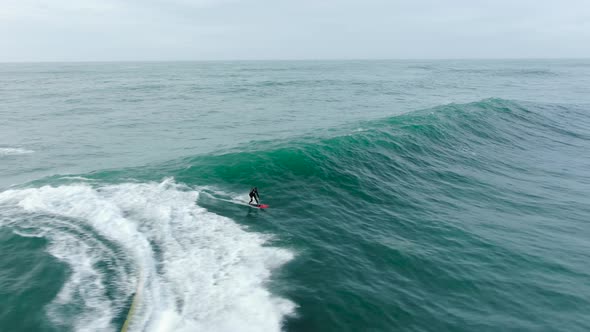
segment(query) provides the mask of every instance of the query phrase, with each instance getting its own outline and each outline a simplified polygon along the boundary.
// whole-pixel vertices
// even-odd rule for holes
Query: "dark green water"
[[[2,191],[0,195],[0,293],[0,326],[9,331],[120,331],[135,297],[135,310],[128,320],[133,331],[588,331],[590,313],[590,226],[590,62],[589,61],[287,62],[137,64],[52,64],[0,66],[2,87],[0,164]],[[267,211],[245,206],[249,188],[256,184]]]

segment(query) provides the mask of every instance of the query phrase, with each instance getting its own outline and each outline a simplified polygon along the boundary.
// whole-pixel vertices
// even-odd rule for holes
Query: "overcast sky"
[[[332,59],[513,58],[531,58],[590,57],[590,0],[355,0],[76,0],[0,0],[0,61],[98,61],[121,60],[220,60],[243,59]]]

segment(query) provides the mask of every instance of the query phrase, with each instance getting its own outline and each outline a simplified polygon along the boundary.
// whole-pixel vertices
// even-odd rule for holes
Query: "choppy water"
[[[227,331],[590,331],[590,60],[520,61],[395,61],[178,63],[0,64],[0,326],[6,331]],[[250,186],[257,185],[267,211],[244,206]]]

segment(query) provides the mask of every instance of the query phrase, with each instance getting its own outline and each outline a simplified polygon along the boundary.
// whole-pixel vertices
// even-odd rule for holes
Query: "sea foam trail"
[[[7,155],[14,155],[29,154],[34,152],[35,151],[19,148],[0,148],[0,156]]]
[[[285,316],[293,313],[295,306],[292,302],[274,295],[265,287],[273,270],[291,259],[294,254],[284,249],[265,246],[266,237],[258,233],[246,232],[232,220],[209,212],[195,204],[198,192],[166,180],[162,183],[130,183],[98,187],[83,184],[13,190],[0,193],[1,226],[17,228],[25,235],[46,237],[50,241],[49,252],[72,268],[71,276],[46,311],[57,325],[68,325],[77,331],[118,330],[121,326],[114,326],[113,319],[126,315],[129,305],[129,300],[136,290],[140,293],[128,331],[279,331]],[[71,306],[81,308],[75,317],[69,317],[65,314]],[[107,272],[98,267],[105,260],[113,268]],[[107,293],[108,288],[119,294],[114,300]]]

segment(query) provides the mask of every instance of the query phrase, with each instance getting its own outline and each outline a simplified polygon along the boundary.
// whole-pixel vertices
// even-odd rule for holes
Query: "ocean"
[[[61,63],[0,63],[0,331],[323,331],[590,331],[590,60],[308,61]],[[267,210],[248,207],[248,191],[256,185]]]

